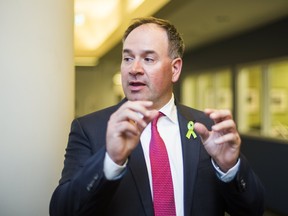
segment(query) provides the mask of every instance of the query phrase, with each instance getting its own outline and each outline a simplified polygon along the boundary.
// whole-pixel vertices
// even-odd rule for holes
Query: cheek
[[[121,61],[120,70],[123,71],[127,71],[128,70],[130,66],[127,62]]]
[[[172,80],[171,73],[168,71],[163,71],[157,74],[154,74],[150,76],[150,81],[153,82],[153,85],[155,89],[162,89],[166,87],[172,83],[171,78]]]
[[[125,68],[123,64],[121,62],[120,69],[122,75],[125,70]]]
[[[167,83],[165,84],[170,83],[172,82],[172,72],[170,67],[168,67],[164,68],[161,72],[160,78],[160,82]]]
[[[127,70],[128,72],[127,68],[128,67],[126,67],[122,65],[121,65],[120,69],[120,73],[123,80],[124,75],[126,78],[127,74]]]

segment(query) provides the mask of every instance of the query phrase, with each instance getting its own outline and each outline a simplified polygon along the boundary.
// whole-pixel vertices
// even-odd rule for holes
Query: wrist
[[[213,160],[215,164],[221,171],[225,173],[227,172],[237,164],[238,160],[238,158],[235,158],[237,159],[227,162],[221,162],[223,161],[213,159]]]

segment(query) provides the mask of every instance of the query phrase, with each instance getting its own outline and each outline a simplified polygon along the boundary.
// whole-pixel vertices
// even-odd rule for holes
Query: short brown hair
[[[153,17],[144,17],[142,18],[136,18],[132,20],[132,22],[125,32],[122,39],[122,42],[124,42],[128,35],[136,28],[144,24],[148,24],[152,23],[157,25],[161,28],[165,30],[167,34],[169,42],[169,56],[173,59],[177,58],[178,57],[182,58],[183,57],[184,49],[184,42],[181,36],[173,24],[172,25],[169,21]]]

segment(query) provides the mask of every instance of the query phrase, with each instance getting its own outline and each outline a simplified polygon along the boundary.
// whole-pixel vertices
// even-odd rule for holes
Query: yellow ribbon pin
[[[189,140],[192,134],[193,136],[194,140],[197,136],[195,132],[194,131],[194,122],[193,121],[189,121],[187,125],[188,130],[186,136]]]

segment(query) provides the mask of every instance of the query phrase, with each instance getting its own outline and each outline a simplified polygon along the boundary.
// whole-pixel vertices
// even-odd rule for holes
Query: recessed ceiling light
[[[85,16],[82,14],[76,14],[75,17],[75,24],[76,26],[80,26],[84,24],[85,22]]]

